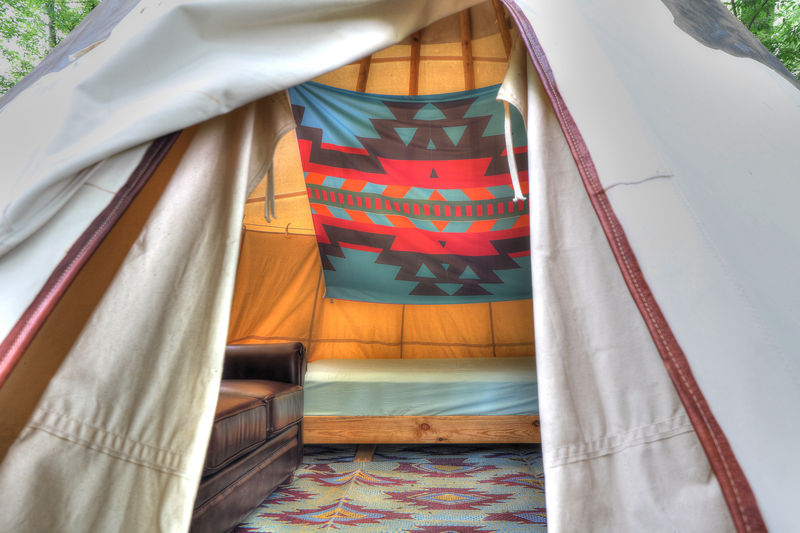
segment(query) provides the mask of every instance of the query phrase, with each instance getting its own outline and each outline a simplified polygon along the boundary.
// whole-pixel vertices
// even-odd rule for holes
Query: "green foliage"
[[[796,78],[800,77],[800,0],[728,0],[724,3],[733,13],[764,45],[771,53],[777,57]]]
[[[23,77],[37,64],[98,4],[100,0],[3,0],[0,9],[0,97]]]

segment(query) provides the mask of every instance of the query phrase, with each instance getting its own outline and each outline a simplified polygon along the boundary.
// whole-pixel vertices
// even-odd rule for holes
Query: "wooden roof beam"
[[[476,88],[474,69],[474,64],[472,50],[470,15],[468,9],[459,13],[461,39],[463,59],[465,86],[465,90],[472,90]]]
[[[356,87],[356,91],[364,93],[366,89],[370,66],[372,57],[368,56],[360,61],[359,66],[359,71],[357,79]]]
[[[421,30],[412,35],[411,44],[410,76],[409,79],[409,95],[418,95],[419,87],[419,71],[421,51]]]
[[[499,29],[507,58],[510,54],[512,44],[512,39],[504,8],[499,0],[492,0],[493,5],[496,16]]]

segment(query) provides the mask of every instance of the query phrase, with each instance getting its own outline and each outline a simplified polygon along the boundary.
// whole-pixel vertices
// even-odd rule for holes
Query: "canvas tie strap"
[[[509,167],[509,172],[511,177],[514,194],[514,202],[526,199],[522,192],[519,179],[514,151],[512,127],[510,112],[510,106],[508,101],[504,101],[505,127],[505,137],[506,149]]]
[[[274,162],[271,162],[267,171],[266,182],[265,207],[265,212],[264,214],[267,222],[271,222],[271,219],[277,219],[275,208],[275,198],[274,175]]]
[[[263,122],[265,128],[274,132],[273,136],[262,145],[263,150],[258,160],[264,162],[253,175],[254,180],[249,185],[248,192],[251,193],[257,184],[262,178],[266,180],[265,203],[264,217],[268,223],[277,218],[276,213],[275,185],[274,172],[275,165],[274,160],[277,147],[282,138],[296,127],[287,90],[283,91],[257,101],[256,111]]]
[[[506,149],[510,174],[514,193],[514,202],[525,199],[522,193],[517,168],[512,133],[511,104],[519,111],[527,127],[527,52],[524,45],[520,41],[518,32],[515,31],[512,48],[509,56],[507,73],[497,95],[497,100],[504,102],[504,120]]]

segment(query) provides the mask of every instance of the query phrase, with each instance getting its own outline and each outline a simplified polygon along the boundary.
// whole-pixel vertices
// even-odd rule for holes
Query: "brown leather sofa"
[[[265,345],[227,345],[218,404],[203,473],[196,498],[191,527],[191,533],[223,533],[231,531],[302,463],[303,383],[307,362],[302,342]]]

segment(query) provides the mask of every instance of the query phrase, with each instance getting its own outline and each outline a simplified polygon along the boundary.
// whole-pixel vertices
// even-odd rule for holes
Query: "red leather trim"
[[[629,289],[648,327],[671,378],[693,424],[719,482],[738,533],[767,532],[753,492],[725,436],[714,417],[694,378],[685,355],[671,330],[643,276],[624,231],[611,206],[601,184],[589,151],[558,89],[549,63],[531,25],[518,5],[512,0],[501,0],[517,24],[535,68],[550,100],[575,160],[587,191]]]
[[[119,191],[111,202],[91,224],[74,244],[53,272],[39,293],[0,345],[0,388],[4,384],[24,352],[59,301],[83,267],[152,175],[176,140],[180,132],[176,132],[155,140],[147,151],[127,182]]]

